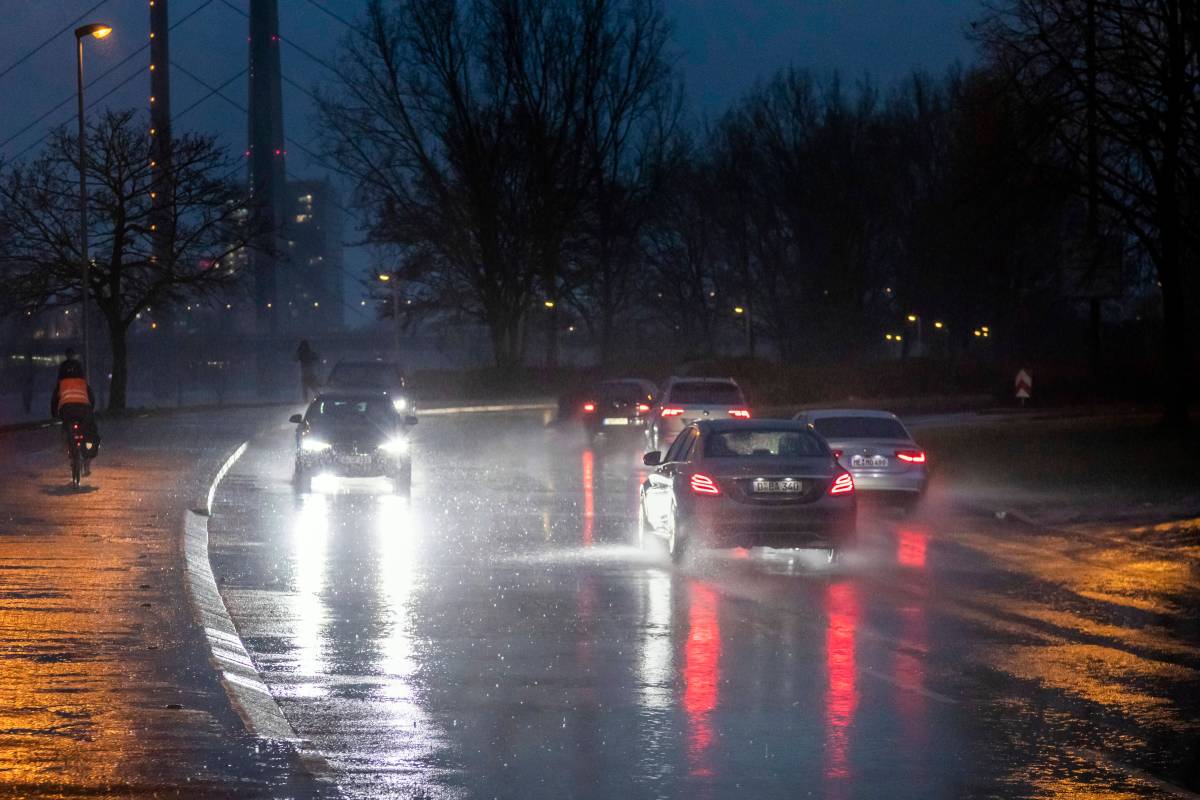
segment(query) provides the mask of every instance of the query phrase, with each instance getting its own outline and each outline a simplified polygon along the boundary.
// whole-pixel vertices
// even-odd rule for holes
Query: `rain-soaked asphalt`
[[[291,430],[284,424],[257,440],[221,486],[211,530],[213,563],[228,607],[269,687],[296,731],[327,759],[333,780],[351,797],[672,798],[1195,797],[1200,788],[1200,552],[1133,544],[1113,531],[1048,534],[970,513],[954,503],[952,476],[939,476],[923,509],[909,518],[877,507],[861,509],[859,552],[835,568],[787,551],[703,551],[681,569],[634,545],[633,509],[643,469],[637,444],[590,447],[577,429],[545,428],[539,415],[463,415],[424,418],[418,428],[412,498],[392,496],[385,483],[341,485],[298,496],[291,487]]]

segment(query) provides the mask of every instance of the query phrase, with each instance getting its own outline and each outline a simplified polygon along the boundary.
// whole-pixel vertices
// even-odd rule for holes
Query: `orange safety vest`
[[[69,377],[62,379],[59,383],[59,407],[71,404],[78,404],[89,405],[88,384],[84,378]]]

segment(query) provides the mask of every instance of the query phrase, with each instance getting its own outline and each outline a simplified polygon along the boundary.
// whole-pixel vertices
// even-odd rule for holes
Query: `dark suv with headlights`
[[[289,420],[296,425],[295,483],[301,491],[311,491],[313,478],[317,476],[360,477],[391,477],[397,492],[407,492],[411,485],[412,466],[409,428],[417,422],[416,417],[397,410],[390,394],[382,391],[366,392],[333,392],[320,393],[312,402],[304,415],[295,414]]]

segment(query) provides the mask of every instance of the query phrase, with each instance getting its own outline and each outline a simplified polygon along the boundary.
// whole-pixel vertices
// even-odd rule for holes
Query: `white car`
[[[707,420],[750,419],[751,414],[740,386],[731,378],[670,377],[649,416],[646,428],[647,448],[652,451],[665,449],[685,427],[692,423]]]
[[[799,412],[794,418],[809,425],[815,432],[824,438],[842,465],[852,473],[857,491],[885,494],[911,504],[920,498],[928,483],[927,456],[896,415],[886,411],[846,409],[819,409]]]

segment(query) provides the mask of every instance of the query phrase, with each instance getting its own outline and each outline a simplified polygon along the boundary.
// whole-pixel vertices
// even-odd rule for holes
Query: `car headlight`
[[[330,443],[309,437],[306,437],[301,440],[301,449],[308,452],[321,452],[330,449],[331,445]]]
[[[398,412],[404,412],[408,407],[408,402],[406,398],[402,397],[397,397],[392,400],[393,408]]]
[[[408,452],[409,446],[407,439],[399,437],[383,442],[378,448],[387,453],[395,455],[403,454]]]

